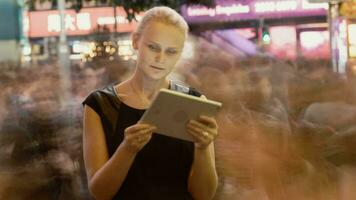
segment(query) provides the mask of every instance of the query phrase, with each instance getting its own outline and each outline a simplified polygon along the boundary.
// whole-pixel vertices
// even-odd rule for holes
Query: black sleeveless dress
[[[151,139],[137,155],[121,187],[113,199],[118,200],[147,200],[191,200],[193,199],[188,191],[188,179],[191,166],[192,166],[194,153],[194,143],[181,140],[154,133]],[[121,102],[118,98],[113,85],[94,91],[84,100],[83,105],[89,105],[100,117],[104,131],[109,154],[110,158],[124,138],[124,129],[132,125],[136,124],[143,114],[145,110],[133,108]],[[200,93],[193,89],[173,83],[171,83],[170,89],[196,96],[200,96]]]

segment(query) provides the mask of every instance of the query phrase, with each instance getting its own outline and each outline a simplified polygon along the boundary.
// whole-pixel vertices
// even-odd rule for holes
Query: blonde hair
[[[182,30],[185,36],[187,36],[189,28],[187,23],[181,15],[179,14],[174,10],[168,7],[164,6],[157,6],[159,7],[154,7],[146,11],[139,23],[136,29],[135,33],[140,37],[143,31],[147,25],[148,24],[152,21],[156,21],[164,23],[169,25],[173,25],[177,27],[181,30]]]

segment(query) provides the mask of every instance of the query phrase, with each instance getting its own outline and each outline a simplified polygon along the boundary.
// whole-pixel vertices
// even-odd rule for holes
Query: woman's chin
[[[148,79],[155,80],[160,80],[165,78],[168,74],[163,71],[162,72],[158,72],[152,73],[151,72],[145,73],[145,75]]]

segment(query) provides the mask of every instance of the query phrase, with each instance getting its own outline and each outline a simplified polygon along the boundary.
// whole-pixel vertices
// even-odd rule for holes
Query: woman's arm
[[[88,106],[84,106],[84,115],[83,124],[84,128],[83,137],[83,143],[84,161],[88,180],[89,192],[97,199],[104,200],[113,198],[122,185],[138,151],[150,140],[153,129],[152,126],[144,124],[137,124],[126,129],[125,132],[125,139],[119,146],[111,158],[109,158],[105,136],[99,115],[94,110]]]
[[[217,187],[218,183],[218,179],[215,166],[214,146],[212,142],[207,148],[203,149],[199,148],[195,148],[193,166],[192,164],[191,173],[188,182],[189,191],[196,200],[208,200],[213,198],[215,194]]]
[[[188,181],[188,188],[194,199],[199,200],[208,200],[213,198],[217,189],[218,181],[215,164],[215,157],[214,146],[213,142],[217,135],[217,131],[218,127],[214,118],[202,116],[197,120],[192,120],[188,123],[187,127],[187,131],[195,137],[197,141],[195,144],[194,159],[190,174]]]

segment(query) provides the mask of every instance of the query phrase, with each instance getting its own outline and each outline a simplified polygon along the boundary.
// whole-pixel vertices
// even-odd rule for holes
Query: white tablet
[[[222,106],[222,103],[210,100],[202,99],[202,98],[186,94],[179,92],[166,89],[161,89],[159,93],[150,106],[145,112],[140,120],[142,122],[151,124],[157,127],[156,133],[184,140],[194,141],[193,137],[188,133],[186,131],[186,123],[191,119],[196,119],[200,115],[215,116]]]

